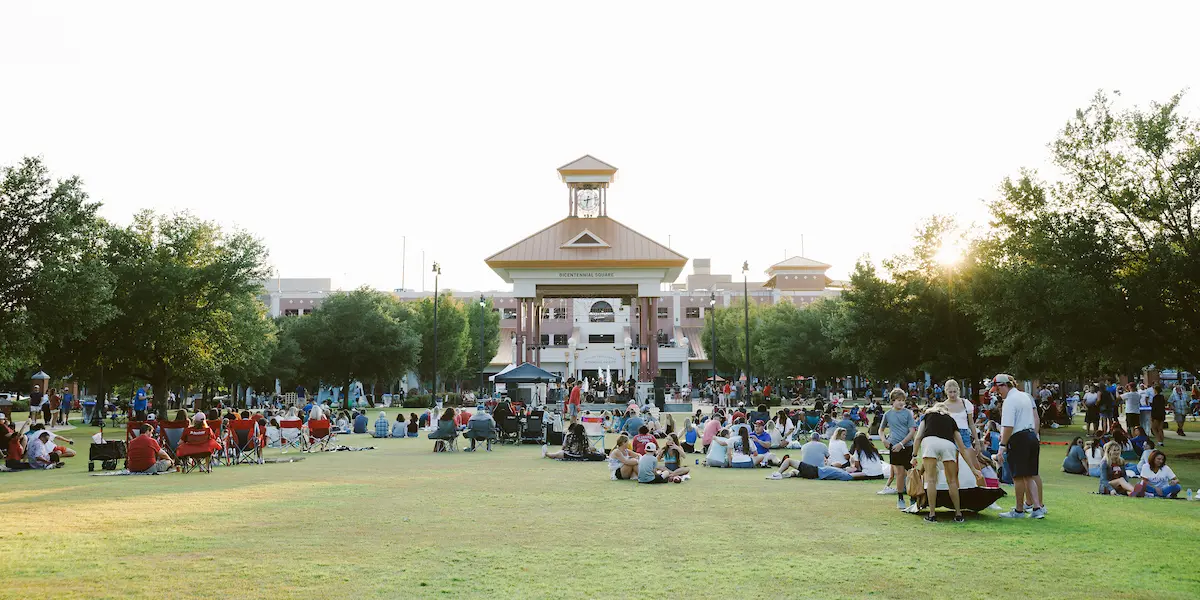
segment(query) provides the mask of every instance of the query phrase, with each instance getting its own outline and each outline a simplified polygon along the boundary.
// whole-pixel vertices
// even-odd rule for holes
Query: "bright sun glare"
[[[934,255],[934,259],[940,264],[946,266],[954,265],[960,262],[963,257],[963,251],[959,246],[952,244],[948,244],[940,247],[936,254]]]

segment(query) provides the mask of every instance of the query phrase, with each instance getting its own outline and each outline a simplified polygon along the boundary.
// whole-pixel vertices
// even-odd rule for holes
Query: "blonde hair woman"
[[[938,470],[942,469],[945,474],[949,494],[955,513],[954,522],[959,523],[964,522],[961,512],[959,493],[958,454],[962,455],[973,472],[977,481],[983,480],[973,455],[968,453],[954,420],[944,403],[937,403],[926,412],[916,435],[914,456],[921,456],[924,473],[924,478],[929,514],[924,518],[927,522],[936,523]]]
[[[961,397],[961,390],[958,382],[952,378],[944,383],[943,388],[947,398],[944,402],[945,407],[957,426],[964,446],[968,449],[969,459],[974,462],[976,457],[973,445],[978,436],[973,415],[975,406],[965,398]]]
[[[1105,457],[1101,464],[1101,492],[1116,495],[1131,495],[1135,487],[1126,480],[1125,461],[1121,456],[1123,448],[1120,444],[1110,441],[1104,447],[1104,453]]]
[[[846,429],[839,427],[835,427],[832,432],[828,444],[829,455],[828,464],[831,466],[842,468],[849,464],[850,458],[850,454],[849,449],[845,440],[846,434]]]

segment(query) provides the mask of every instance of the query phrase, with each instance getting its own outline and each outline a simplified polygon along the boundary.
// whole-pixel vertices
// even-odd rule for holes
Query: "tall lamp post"
[[[748,291],[747,275],[749,270],[748,261],[744,261],[742,270],[743,274],[744,291],[743,295],[744,299],[744,311],[745,343],[746,361],[745,368],[746,386],[745,391],[748,398],[748,391],[751,385],[750,364],[750,343]]]
[[[433,299],[433,379],[432,397],[436,407],[438,375],[438,279],[441,273],[440,264],[435,261],[432,265],[432,271],[435,276],[435,287]]]
[[[710,389],[712,394],[713,404],[716,405],[719,394],[716,392],[717,388],[717,368],[716,364],[717,358],[717,351],[715,321],[716,317],[715,310],[715,291],[710,293],[709,311],[711,323],[711,345],[712,349],[711,353],[712,367],[712,381]]]
[[[484,351],[484,342],[485,336],[484,332],[486,324],[486,312],[485,314],[486,303],[485,298],[482,293],[479,300],[480,312],[480,371],[479,386],[481,397],[485,394],[484,371],[485,366]]]

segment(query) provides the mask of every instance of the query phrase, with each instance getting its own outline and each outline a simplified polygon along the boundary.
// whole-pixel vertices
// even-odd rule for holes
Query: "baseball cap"
[[[993,385],[1006,384],[1013,385],[1014,380],[1011,375],[1001,373],[996,375],[993,379]]]
[[[764,420],[760,419],[759,419],[754,422],[755,425],[765,425],[765,424]]]
[[[811,440],[814,441],[819,441],[821,438],[821,434],[817,433],[814,432],[811,436]]]
[[[657,450],[657,446],[655,443],[651,442],[646,444],[645,449],[648,452],[654,452]]]

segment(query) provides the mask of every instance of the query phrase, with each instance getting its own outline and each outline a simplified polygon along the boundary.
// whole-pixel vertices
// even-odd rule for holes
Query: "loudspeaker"
[[[653,384],[655,390],[661,390],[665,389],[666,385],[666,381],[665,377],[657,376],[659,377],[654,377]]]
[[[660,411],[665,411],[665,396],[664,389],[660,387],[654,387],[654,398],[655,404]]]

